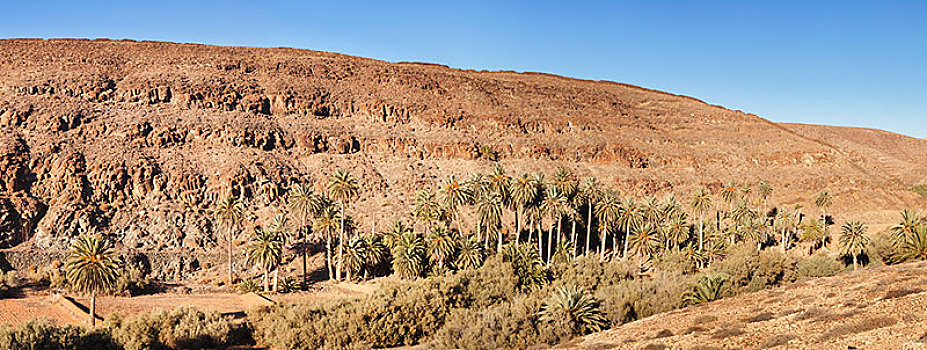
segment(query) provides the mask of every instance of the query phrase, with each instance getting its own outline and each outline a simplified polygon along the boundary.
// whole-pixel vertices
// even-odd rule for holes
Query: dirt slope
[[[744,295],[657,315],[574,341],[566,348],[609,349],[894,349],[927,349],[927,329],[923,322],[927,314],[927,263],[922,262],[892,267],[867,269],[826,278],[809,279],[779,288]]]
[[[60,249],[70,237],[83,232],[111,232],[124,247],[154,250],[169,248],[209,249],[220,240],[207,217],[211,204],[229,194],[241,195],[259,224],[279,205],[283,191],[294,181],[306,180],[318,183],[336,168],[347,167],[362,181],[362,193],[349,210],[363,230],[408,215],[407,195],[431,186],[449,175],[488,169],[497,162],[512,172],[549,171],[560,164],[634,194],[687,194],[701,184],[716,188],[728,178],[753,184],[764,178],[776,187],[773,203],[809,205],[814,193],[828,187],[837,195],[833,212],[849,217],[886,222],[902,207],[923,206],[926,201],[907,190],[926,167],[921,156],[902,157],[888,149],[902,143],[840,141],[857,137],[849,131],[834,139],[809,127],[781,126],[753,115],[710,105],[692,98],[612,82],[586,81],[535,73],[464,71],[437,65],[387,62],[309,50],[244,48],[150,42],[66,40],[4,40],[0,42],[0,170],[0,248],[21,245]],[[894,135],[883,133],[873,138],[895,139]],[[926,143],[904,140],[904,147]]]

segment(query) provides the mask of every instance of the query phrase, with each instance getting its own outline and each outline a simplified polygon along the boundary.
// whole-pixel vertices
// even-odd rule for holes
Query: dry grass
[[[791,334],[780,334],[770,338],[763,344],[762,348],[772,348],[788,344],[790,341],[796,338],[796,336]]]
[[[823,341],[827,341],[833,339],[843,337],[848,335],[857,334],[893,325],[897,323],[897,319],[885,316],[870,318],[848,324],[839,325],[822,335],[820,339]]]
[[[776,318],[776,317],[773,313],[765,312],[764,312],[748,318],[744,320],[749,323],[761,322],[771,320]]]

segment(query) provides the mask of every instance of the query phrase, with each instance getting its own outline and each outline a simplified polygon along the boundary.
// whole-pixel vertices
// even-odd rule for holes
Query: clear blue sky
[[[599,1],[371,1],[367,3],[292,1],[241,2],[235,1],[159,1],[77,2],[6,0],[0,13],[0,37],[50,37],[125,38],[247,46],[285,46],[337,52],[392,61],[426,61],[470,69],[539,71],[581,78],[612,80],[683,94],[780,121],[875,127],[927,138],[927,8],[927,1]]]

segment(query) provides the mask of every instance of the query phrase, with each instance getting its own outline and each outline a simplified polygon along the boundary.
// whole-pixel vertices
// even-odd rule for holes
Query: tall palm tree
[[[309,232],[312,218],[318,215],[322,209],[325,201],[314,193],[310,184],[306,182],[293,184],[288,191],[286,198],[290,212],[296,217],[298,222],[297,235],[300,241],[298,250],[302,258],[302,276],[304,285],[308,283],[307,270],[307,257],[308,253],[307,249]],[[331,256],[326,256],[326,264],[329,274],[329,278],[333,278],[333,268],[331,264]],[[329,247],[332,242],[328,241]]]
[[[560,221],[565,210],[566,204],[566,198],[558,191],[556,186],[552,185],[548,185],[545,189],[545,195],[543,200],[541,203],[541,209],[551,220],[549,228],[547,247],[547,264],[550,265],[552,256],[555,228]]]
[[[633,197],[628,197],[622,201],[618,214],[617,221],[618,224],[624,227],[625,236],[624,241],[623,257],[627,257],[629,246],[629,241],[631,234],[631,230],[637,228],[644,220],[644,218],[641,206],[636,203]],[[612,241],[616,246],[617,239]]]
[[[291,233],[287,230],[288,222],[286,215],[282,213],[277,213],[272,219],[267,228],[270,232],[277,234],[282,242],[282,247],[286,247],[292,238]],[[278,290],[280,265],[283,263],[283,255],[281,259],[274,268],[273,285],[272,291],[276,293]]]
[[[709,191],[705,187],[700,187],[693,195],[689,206],[695,211],[698,217],[698,228],[699,238],[698,249],[701,251],[704,247],[704,215],[712,205],[712,199]]]
[[[583,201],[587,208],[586,232],[585,247],[584,254],[588,254],[590,246],[590,241],[592,225],[592,214],[593,208],[600,193],[599,186],[595,177],[591,176],[584,177],[579,187],[579,196]]]
[[[342,213],[337,205],[329,204],[322,208],[315,218],[313,225],[313,230],[316,234],[321,235],[326,243],[326,265],[328,265],[329,279],[334,279],[332,242],[333,238],[340,228],[342,220]],[[304,269],[304,283],[307,283],[305,279],[306,274]]]
[[[517,245],[521,234],[525,215],[524,213],[526,205],[537,197],[538,192],[538,188],[533,179],[529,174],[524,173],[517,176],[512,182],[511,180],[510,191],[512,201],[516,208],[516,243]]]
[[[501,227],[503,211],[503,204],[501,198],[498,194],[492,192],[487,195],[483,195],[477,204],[477,211],[479,222],[478,227],[485,227],[487,240],[491,233],[498,233],[498,246],[497,251],[501,253],[503,237]]]
[[[857,258],[866,251],[869,245],[870,239],[868,236],[868,227],[860,221],[851,221],[846,223],[842,228],[842,233],[840,241],[843,254],[851,256],[854,270],[856,270],[858,265]]]
[[[616,222],[620,213],[622,204],[619,195],[616,191],[610,189],[602,192],[595,206],[595,211],[597,218],[602,226],[601,228],[599,252],[600,256],[604,258],[605,247],[606,243],[606,238],[609,232],[609,228],[611,224]]]
[[[110,243],[98,235],[85,235],[77,238],[72,244],[66,264],[66,276],[73,288],[81,292],[90,293],[90,323],[91,327],[95,326],[96,315],[95,310],[96,293],[113,288],[120,273],[120,262]]]
[[[459,237],[460,246],[455,263],[455,266],[459,269],[466,270],[479,268],[482,265],[484,257],[484,253],[479,241],[478,241],[472,236]]]
[[[282,260],[283,254],[283,247],[284,241],[282,235],[271,230],[263,229],[256,229],[251,239],[247,248],[247,261],[251,264],[259,266],[263,273],[262,279],[263,291],[270,292],[269,278],[270,272],[278,266]]]
[[[761,213],[764,218],[768,215],[768,199],[771,195],[773,193],[773,189],[771,185],[767,182],[765,180],[761,180],[757,186],[757,194],[761,201],[763,205],[763,212]]]
[[[232,285],[233,279],[233,251],[232,247],[235,234],[239,227],[244,214],[244,207],[237,197],[233,196],[229,196],[217,204],[214,210],[214,216],[220,227],[222,227],[226,230],[227,238],[228,267],[227,268],[227,285]]]
[[[575,176],[567,169],[561,166],[557,168],[552,181],[552,185],[556,187],[559,193],[566,199],[566,203],[564,209],[563,217],[567,219],[571,223],[572,229],[571,227],[570,241],[575,245],[576,217],[573,212],[574,211],[572,207],[576,198],[578,187]],[[562,228],[559,232],[563,232]]]
[[[426,232],[430,231],[431,225],[435,222],[444,219],[444,208],[439,204],[433,191],[423,190],[418,193],[413,204],[413,216],[425,224],[424,228]]]
[[[732,181],[728,181],[722,188],[720,193],[720,197],[724,203],[728,205],[727,211],[724,212],[724,214],[718,217],[719,230],[721,229],[720,225],[724,218],[730,215],[733,210],[733,206],[737,199],[739,199],[739,191],[738,187],[736,183]]]
[[[829,192],[825,190],[819,193],[815,200],[815,205],[821,209],[822,213],[823,233],[821,236],[821,247],[823,248],[826,243],[828,223],[827,218],[827,210],[833,203],[833,199]]]
[[[339,203],[341,212],[345,213],[346,202],[354,198],[358,193],[359,189],[356,178],[344,169],[338,169],[334,174],[330,176],[327,188],[331,198]],[[340,280],[342,278],[343,258],[343,248],[345,241],[345,234],[344,215],[342,215],[339,235],[338,258],[338,262],[336,266],[336,278]]]
[[[439,193],[441,200],[446,208],[453,214],[453,219],[457,226],[458,231],[462,233],[462,231],[459,215],[459,208],[473,200],[473,192],[471,188],[454,176],[451,176],[442,184]]]
[[[788,211],[783,209],[778,211],[773,225],[774,229],[780,233],[780,245],[783,252],[787,251],[789,244],[789,239],[796,224],[793,219],[793,214]]]

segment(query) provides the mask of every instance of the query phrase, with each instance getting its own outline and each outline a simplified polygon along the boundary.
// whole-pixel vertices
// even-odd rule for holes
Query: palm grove
[[[487,256],[508,249],[519,249],[535,255],[547,267],[556,259],[567,260],[584,255],[596,255],[602,260],[636,259],[645,262],[670,252],[682,254],[695,267],[705,269],[724,254],[726,247],[742,242],[752,242],[759,249],[777,248],[785,252],[803,243],[812,252],[831,243],[834,219],[827,213],[834,200],[828,191],[820,192],[813,203],[820,215],[806,215],[798,205],[791,209],[773,206],[768,203],[774,189],[764,180],[753,186],[728,182],[714,192],[702,187],[684,199],[673,196],[637,198],[603,186],[594,176],[580,177],[561,167],[550,176],[541,173],[510,175],[498,164],[488,174],[475,173],[464,179],[452,175],[433,190],[423,190],[416,194],[407,219],[393,222],[386,232],[361,233],[348,210],[360,191],[357,179],[344,169],[338,170],[315,188],[310,183],[296,183],[286,194],[286,204],[268,224],[256,229],[247,246],[247,260],[262,270],[264,291],[277,290],[280,268],[287,259],[287,251],[293,251],[301,259],[303,284],[307,283],[307,257],[310,239],[324,242],[325,261],[329,278],[335,280],[355,280],[392,272],[403,278],[413,278],[455,270],[477,268]],[[869,243],[866,224],[849,220],[840,229],[840,251],[855,268]],[[237,198],[229,197],[215,206],[215,218],[231,243],[240,229],[244,209]],[[232,245],[228,243],[228,281],[232,280]],[[470,224],[460,217],[467,210],[475,220]],[[913,245],[903,236],[899,236],[900,245]]]

